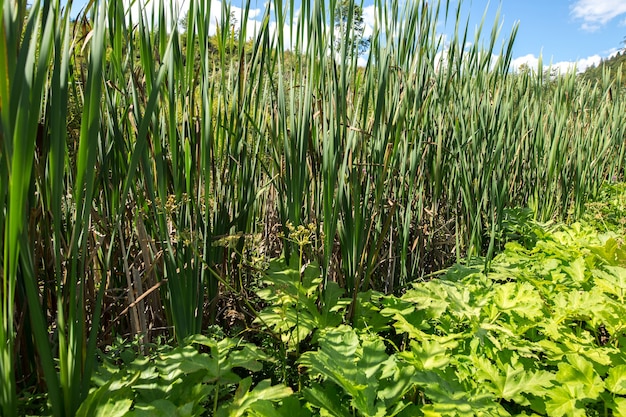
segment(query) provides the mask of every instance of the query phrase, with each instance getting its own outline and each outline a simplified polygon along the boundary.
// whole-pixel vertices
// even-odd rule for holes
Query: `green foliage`
[[[254,384],[251,377],[241,375],[259,372],[263,367],[262,362],[271,359],[255,346],[230,338],[218,340],[201,336],[194,336],[186,340],[187,344],[173,349],[165,345],[149,356],[127,357],[123,367],[105,357],[103,363],[94,377],[96,388],[92,390],[78,412],[77,416],[148,416],[152,415],[175,416],[202,416],[209,410],[216,416],[240,416],[246,413],[266,413],[274,409],[278,401],[290,395],[293,391],[284,385],[273,385],[267,380]]]
[[[283,343],[291,350],[295,350],[300,343],[311,335],[314,330],[337,326],[342,323],[348,300],[340,298],[343,292],[336,283],[329,283],[322,294],[321,288],[322,278],[319,266],[311,263],[303,267],[298,266],[297,258],[293,257],[289,266],[283,258],[272,260],[267,271],[267,277],[265,281],[268,287],[257,292],[258,296],[270,305],[260,312],[257,317],[256,322],[267,327],[280,336]]]
[[[626,258],[620,244],[621,236],[611,232],[598,233],[593,227],[577,223],[570,226],[539,224],[523,216],[516,225],[513,219],[509,227],[525,245],[511,241],[483,271],[484,263],[453,268],[440,279],[414,284],[401,298],[389,296],[377,299],[379,322],[391,324],[396,336],[384,338],[384,324],[379,333],[346,326],[326,327],[310,324],[306,336],[313,332],[312,344],[316,347],[301,354],[299,361],[307,376],[300,394],[313,410],[323,415],[441,415],[538,415],[563,416],[605,414],[608,409],[619,415],[624,393],[626,312],[623,301]],[[300,303],[303,312],[311,309],[313,318],[318,310],[308,300],[316,297],[317,280],[301,278],[296,269],[287,267],[284,261],[275,261],[268,275],[269,288],[292,288],[289,307],[295,311]],[[622,195],[617,187],[605,196],[607,210],[617,209]],[[284,295],[280,289],[268,299],[276,309]],[[274,330],[291,336],[293,327],[273,326]],[[296,296],[299,281],[310,289]],[[399,337],[402,342],[398,348],[393,341]],[[282,271],[291,278],[286,280],[277,271]]]
[[[334,52],[341,54],[344,47],[348,56],[356,55],[360,56],[367,52],[370,45],[370,39],[364,36],[365,27],[362,7],[354,1],[348,0],[341,0],[336,3],[334,14],[334,20],[336,35]]]
[[[348,406],[363,416],[394,416],[409,405],[401,399],[412,386],[411,371],[403,364],[397,362],[395,357],[387,354],[385,342],[379,335],[356,331],[348,326],[340,326],[334,329],[327,329],[320,332],[318,342],[320,348],[316,351],[305,352],[300,359],[301,365],[306,367],[310,377],[321,382],[313,382],[309,388],[305,388],[303,395],[314,407],[324,410],[335,416],[351,415]]]
[[[582,75],[582,78],[594,82],[601,82],[607,78],[611,81],[616,83],[618,87],[624,87],[624,82],[626,82],[626,50],[622,50],[613,56],[604,60],[598,65],[586,69]]]
[[[588,226],[576,225],[544,228],[543,236],[531,249],[510,242],[503,253],[496,256],[487,272],[474,269],[454,270],[440,279],[415,285],[398,300],[389,298],[382,313],[393,318],[395,330],[408,336],[408,349],[398,354],[400,359],[416,369],[416,381],[431,404],[422,409],[449,415],[466,415],[470,410],[477,415],[506,415],[527,412],[556,416],[586,415],[590,412],[612,409],[617,413],[620,401],[614,402],[608,394],[621,392],[621,376],[626,350],[624,339],[626,310],[623,301],[622,281],[626,270],[626,258],[617,253],[616,235],[598,233]]]
[[[617,233],[622,233],[626,224],[626,183],[605,183],[594,200],[587,203],[584,217],[584,221],[602,231],[611,231]]]
[[[299,378],[292,388],[266,379],[268,366],[281,357],[270,347],[264,350],[240,339],[192,336],[184,346],[171,348],[162,344],[151,356],[137,356],[134,344],[120,343],[109,351],[94,378],[95,385],[77,415],[129,416],[138,415],[295,416],[485,416],[542,415],[551,416],[622,415],[626,402],[626,255],[620,243],[625,235],[597,231],[587,224],[575,223],[569,226],[541,224],[525,219],[515,230],[532,230],[534,246],[510,241],[485,269],[484,261],[453,267],[439,279],[415,283],[401,296],[384,296],[370,291],[357,295],[355,309],[361,318],[353,327],[347,325],[349,301],[334,284],[322,289],[319,266],[276,258],[269,264],[264,281],[266,287],[258,293],[268,306],[258,315],[257,330],[271,332],[284,346],[283,350],[295,353]],[[613,187],[606,209],[620,201],[611,197],[619,190]],[[520,241],[531,242],[524,235]]]

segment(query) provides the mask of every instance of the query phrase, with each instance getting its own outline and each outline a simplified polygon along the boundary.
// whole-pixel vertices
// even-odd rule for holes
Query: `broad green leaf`
[[[465,393],[466,389],[456,377],[454,370],[451,368],[447,368],[444,370],[416,372],[414,373],[413,380],[416,385],[422,388],[425,393],[432,399],[444,399],[458,392]]]
[[[622,395],[626,395],[626,365],[619,365],[610,369],[608,376],[605,380],[606,388],[610,391],[615,394]]]
[[[470,267],[460,264],[456,264],[451,267],[445,274],[445,279],[452,282],[469,281],[473,280],[474,277],[481,275],[480,270],[475,267]]]
[[[249,377],[243,379],[240,383],[235,393],[235,396],[231,403],[222,405],[218,411],[217,416],[239,417],[244,415],[254,408],[257,403],[260,403],[260,410],[267,409],[268,402],[272,402],[280,400],[292,394],[292,390],[284,385],[271,385],[271,381],[265,380],[260,382],[250,391],[252,379]]]
[[[536,270],[539,275],[545,278],[548,278],[554,281],[560,281],[560,279],[556,280],[553,278],[561,278],[554,272],[559,269],[561,265],[561,261],[559,259],[547,257],[543,259],[538,259],[535,261],[533,266]],[[539,250],[539,244],[537,248]]]
[[[487,355],[489,357],[493,357],[496,351],[501,351],[504,347],[503,340],[510,340],[514,335],[511,331],[499,325],[493,325],[484,322],[477,328],[473,338],[470,340],[470,350],[475,354]]]
[[[305,311],[299,311],[295,308],[290,306],[283,307],[268,307],[257,315],[257,322],[266,325],[280,335],[282,341],[287,344],[289,348],[294,349],[299,343],[310,335],[312,331],[317,328],[317,322]]]
[[[571,291],[567,291],[557,294],[552,298],[553,308],[553,313],[557,319],[566,318],[570,318],[574,319],[591,317],[594,313],[594,309],[602,308],[602,297],[598,294],[587,291],[583,291],[572,289]]]
[[[441,412],[435,411],[435,407],[433,405],[429,404],[424,406],[423,406],[419,409],[420,413],[420,415],[422,415],[426,417],[441,417],[445,416]],[[451,415],[453,416],[458,414],[445,414],[446,416]]]
[[[429,370],[442,369],[450,363],[451,357],[451,351],[458,346],[458,342],[451,340],[446,343],[442,343],[436,340],[425,340],[421,342],[411,341],[410,345],[411,349],[409,351],[401,352],[400,356],[412,364],[418,369],[423,370]]]
[[[413,300],[408,299],[398,298],[394,296],[391,296],[382,298],[381,303],[383,307],[380,312],[383,315],[387,317],[402,316],[407,316],[415,312],[418,306]],[[408,290],[407,293],[408,293],[414,290]],[[445,306],[443,310],[445,311]]]
[[[255,345],[248,343],[241,343],[239,340],[227,338],[217,341],[202,335],[195,335],[187,339],[187,343],[196,343],[210,348],[210,355],[198,352],[195,348],[189,346],[178,348],[168,355],[169,361],[175,365],[177,359],[181,361],[179,366],[187,373],[202,369],[209,371],[210,375],[219,378],[228,373],[234,368],[238,367],[253,371],[260,371],[263,367],[262,361],[271,361],[271,358],[264,353]]]
[[[329,327],[333,327],[339,325],[342,321],[344,312],[349,304],[349,300],[341,298],[345,291],[335,282],[328,282],[324,291],[321,315],[316,327],[322,328]]]
[[[430,281],[424,284],[414,284],[413,288],[409,290],[402,296],[402,300],[409,302],[414,305],[414,308],[426,311],[428,318],[435,319],[439,318],[448,308],[450,304],[445,290],[441,284]]]
[[[583,403],[581,400],[586,397],[584,386],[581,384],[564,384],[564,385],[556,387],[550,391],[549,399],[546,403],[546,410],[549,416],[558,417],[564,416],[573,417],[586,417],[586,412]]]
[[[228,355],[228,366],[233,368],[237,367],[246,369],[250,371],[257,372],[261,371],[263,368],[261,361],[268,362],[273,360],[263,352],[263,351],[253,344],[246,343],[239,345],[240,348],[231,350]]]
[[[393,326],[398,334],[406,334],[410,339],[421,340],[428,340],[431,336],[425,331],[430,330],[431,326],[422,312],[417,311],[410,314],[406,314],[398,313],[394,315],[394,321]],[[386,313],[390,312],[390,309],[386,309],[382,312]]]
[[[432,387],[425,390],[427,397],[432,401],[432,405],[423,406],[422,411],[425,415],[458,416],[484,415],[495,416],[511,416],[496,400],[492,394],[460,391],[450,392]]]
[[[567,265],[562,266],[561,269],[569,275],[569,276],[575,283],[580,284],[584,283],[586,280],[586,266],[585,261],[583,257],[578,257]]]
[[[385,303],[387,298],[380,293],[371,290],[366,292],[360,292],[357,296],[356,302],[354,308],[354,328],[362,329],[379,333],[389,330],[389,326],[391,321],[387,316],[383,315],[380,305]]]
[[[346,326],[341,326],[336,329],[323,332],[320,336],[319,343],[320,347],[318,351],[313,351],[305,352],[301,358],[301,364],[309,368],[311,373],[322,377],[329,378],[343,388],[350,387],[356,382],[358,371],[356,364],[356,354],[359,347],[359,342],[358,337],[354,331]],[[352,390],[356,392],[358,388],[355,384]]]
[[[112,389],[112,384],[117,381],[111,381],[90,393],[78,409],[76,417],[122,417],[129,411],[133,403],[133,393],[129,386],[123,386],[118,389]]]
[[[616,297],[619,302],[624,303],[626,299],[626,268],[618,266],[606,266],[603,268],[594,270],[594,276],[595,274],[594,282],[601,290]]]
[[[480,296],[477,292],[472,292],[466,283],[451,283],[444,281],[440,281],[442,287],[444,287],[446,291],[445,297],[449,300],[448,308],[449,312],[461,320],[475,318],[479,316],[481,311],[481,306],[476,301],[475,297]]]
[[[400,401],[403,397],[415,384],[412,378],[415,372],[413,367],[400,364],[395,364],[392,375],[385,374],[381,375],[381,379],[385,379],[380,383],[380,388],[377,395],[380,399],[384,401],[387,406],[392,406]]]
[[[257,315],[255,322],[270,328],[281,336],[282,341],[286,343],[290,349],[294,349],[316,329],[331,326],[335,326],[342,322],[343,311],[350,302],[341,300],[340,296],[343,292],[336,283],[331,283],[327,286],[321,314],[318,308],[319,288],[322,281],[320,268],[314,263],[308,264],[301,273],[293,258],[292,265],[288,265],[283,257],[271,261],[267,273],[267,277],[264,281],[270,287],[256,292],[260,297],[267,301],[269,305]]]
[[[338,387],[334,384],[330,383],[326,383],[322,385],[318,383],[312,383],[311,386],[303,390],[303,395],[306,400],[314,406],[318,408],[326,411],[331,415],[337,417],[350,417],[352,414],[347,406],[348,400],[343,400]]]
[[[312,415],[310,411],[301,404],[299,399],[295,395],[291,395],[286,397],[280,401],[280,406],[276,406],[276,404],[270,401],[261,400],[256,402],[252,408],[248,411],[249,415],[257,417],[311,417]]]
[[[416,417],[423,416],[427,415],[423,412],[423,408],[419,406],[412,404],[411,404],[404,408],[398,415],[397,413],[398,417]]]
[[[376,377],[379,374],[385,363],[389,359],[389,355],[385,352],[386,348],[384,342],[378,335],[367,333],[362,335],[362,343],[361,341],[362,348],[357,351],[358,367],[359,371],[364,373],[365,377],[368,379]]]
[[[538,341],[537,345],[542,349],[546,356],[546,359],[552,362],[557,363],[562,361],[565,355],[572,351],[563,343],[559,342],[555,342],[547,338],[545,338]]]
[[[150,403],[160,399],[171,399],[178,406],[189,403],[196,404],[200,403],[211,394],[214,390],[213,386],[205,383],[207,379],[207,372],[198,371],[193,373],[180,375],[174,378],[169,375],[162,373],[156,377],[147,377],[142,374],[142,378],[135,384],[132,387],[135,393],[137,402]]]
[[[618,254],[618,244],[615,238],[609,238],[603,246],[590,246],[589,249],[597,256],[598,256],[611,265],[615,265],[619,259]]]
[[[179,407],[171,401],[164,399],[159,399],[147,404],[139,404],[135,406],[133,411],[129,413],[128,417],[189,417],[197,415],[193,411],[193,404],[189,403]]]
[[[622,397],[617,397],[613,400],[615,404],[612,407],[613,412],[615,417],[626,417],[626,398]]]
[[[592,399],[596,399],[604,389],[604,383],[595,370],[592,363],[580,355],[576,354],[566,354],[567,362],[562,362],[557,365],[559,369],[556,375],[556,380],[565,387],[569,387],[569,393],[576,392],[578,396],[576,398],[580,400],[585,398]]]
[[[491,384],[494,388],[493,392],[500,398],[509,401],[514,401],[521,405],[528,405],[528,400],[521,394],[524,393],[532,394],[539,397],[544,397],[549,391],[555,376],[545,371],[527,371],[519,364],[515,367],[510,364],[506,364],[502,373],[499,369],[491,369],[490,379]]]
[[[344,390],[351,398],[351,405],[365,415],[376,415],[386,407],[377,399],[377,394],[381,381],[380,377],[386,366],[393,365],[385,351],[385,346],[381,339],[376,334],[362,334],[362,342],[354,330],[346,326],[341,326],[336,329],[328,329],[321,332],[319,338],[319,350],[306,352],[301,356],[300,363],[309,369],[310,374],[319,376],[333,382]]]
[[[544,313],[542,312],[543,302],[539,293],[532,285],[526,282],[520,283],[511,282],[497,286],[493,298],[495,305],[502,311],[510,311],[518,315],[522,318],[535,319],[543,316]]]
[[[218,377],[220,373],[219,359],[206,354],[201,354],[192,346],[185,346],[176,349],[162,357],[163,361],[162,373],[166,375],[166,379],[170,380],[174,379],[182,374],[190,374],[199,371],[208,372],[211,376]]]

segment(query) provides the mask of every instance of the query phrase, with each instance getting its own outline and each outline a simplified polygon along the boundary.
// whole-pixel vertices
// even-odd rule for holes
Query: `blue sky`
[[[565,67],[577,61],[579,70],[593,63],[597,64],[601,58],[606,58],[624,46],[622,42],[626,36],[626,0],[531,0],[471,1],[463,1],[465,10],[470,16],[470,20],[475,26],[480,20],[485,10],[488,10],[486,22],[491,24],[494,20],[500,6],[503,32],[509,33],[515,22],[519,22],[519,28],[514,48],[514,60],[518,64],[526,61],[533,65],[541,54],[545,63],[551,62],[557,66]]]
[[[513,52],[514,66],[526,63],[535,67],[539,55],[543,57],[544,64],[551,64],[560,68],[567,68],[576,63],[578,70],[582,70],[617,52],[623,46],[622,42],[626,36],[626,0],[462,0],[464,17],[470,17],[470,28],[474,28],[481,20],[486,10],[486,29],[489,31],[495,21],[496,14],[499,8],[503,35],[508,34],[515,23],[519,21],[519,28]],[[78,10],[87,0],[75,0],[73,9]],[[252,0],[254,7],[263,8],[263,0]],[[181,2],[183,9],[189,0],[171,0]],[[365,0],[364,7],[373,4],[373,0]],[[233,0],[233,5],[240,5],[242,0]],[[459,0],[451,0],[454,9]],[[219,13],[219,6],[211,8]],[[442,32],[446,33],[446,28],[442,25]]]

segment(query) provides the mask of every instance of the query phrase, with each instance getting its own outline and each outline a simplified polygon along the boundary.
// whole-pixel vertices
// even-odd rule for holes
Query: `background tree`
[[[621,72],[621,85],[626,87],[626,37],[622,43],[624,46],[620,51],[606,59],[602,59],[598,65],[591,66],[584,71],[580,76],[584,79],[596,82],[601,82],[605,76],[604,74],[608,71],[609,80],[616,81],[618,77]]]
[[[335,12],[335,20],[334,18],[336,36],[335,45],[335,51],[340,52],[344,43],[346,43],[346,55],[351,56],[355,54],[359,56],[363,55],[369,48],[371,39],[364,37],[365,26],[363,16],[363,10],[361,6],[354,3],[354,0],[340,0],[337,4]]]

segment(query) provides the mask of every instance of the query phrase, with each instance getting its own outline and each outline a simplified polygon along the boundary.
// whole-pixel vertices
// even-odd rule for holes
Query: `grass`
[[[138,3],[140,14],[130,14],[122,1],[94,2],[73,23],[59,2],[35,2],[27,14],[24,4],[3,0],[0,66],[6,70],[0,80],[0,195],[6,208],[0,215],[2,234],[2,326],[0,332],[1,414],[17,415],[18,392],[47,390],[53,415],[73,415],[86,395],[97,347],[111,342],[113,335],[141,335],[144,344],[163,334],[181,342],[210,324],[227,322],[225,312],[254,315],[251,289],[259,283],[259,265],[283,253],[287,261],[303,252],[289,238],[289,229],[312,225],[314,239],[301,263],[316,262],[322,267],[322,291],[336,281],[355,301],[358,293],[370,289],[391,293],[458,260],[496,253],[506,209],[530,206],[535,220],[573,219],[582,214],[585,202],[607,179],[623,178],[625,101],[620,79],[613,81],[607,72],[601,83],[589,83],[572,74],[551,78],[541,66],[536,72],[512,73],[509,67],[516,26],[499,46],[498,24],[472,36],[451,3],[376,1],[376,23],[365,65],[360,67],[349,37],[339,38],[332,27],[337,2],[303,1],[298,15],[293,2],[271,1],[255,30],[230,26],[231,8],[224,2],[220,11],[223,23],[214,29],[209,1],[192,2],[183,32],[175,5],[155,2],[153,8]],[[443,19],[456,23],[456,33],[445,43],[436,28]],[[242,8],[240,21],[250,21],[251,4]],[[353,310],[347,320],[359,320]]]

